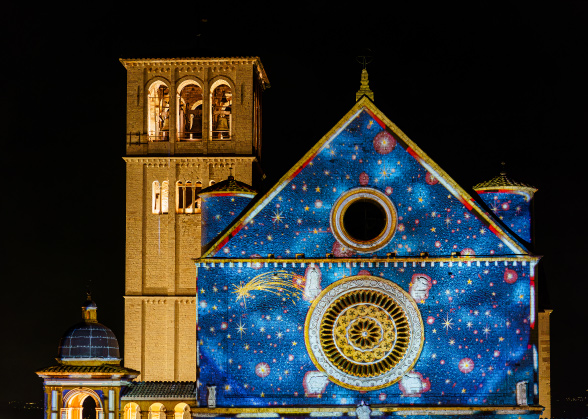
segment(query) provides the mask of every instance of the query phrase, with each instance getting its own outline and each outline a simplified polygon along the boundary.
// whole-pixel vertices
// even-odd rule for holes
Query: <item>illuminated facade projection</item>
[[[498,181],[478,185],[483,197],[505,214],[500,222],[488,213],[375,107],[372,101],[365,97],[268,192],[232,221],[197,261],[198,273],[199,403],[203,406],[210,402],[204,387],[214,385],[216,412],[239,413],[239,407],[257,407],[259,412],[313,412],[320,415],[357,414],[364,404],[371,409],[371,415],[463,415],[513,417],[540,417],[539,399],[536,266],[540,259],[527,251],[523,241],[530,241],[529,202],[535,189],[524,185],[498,185]],[[216,217],[226,217],[225,206],[233,197],[225,196],[207,208],[205,226]],[[503,225],[515,226],[515,233]]]
[[[208,417],[410,417],[549,418],[549,312],[538,312],[537,264],[540,258],[526,249],[532,237],[530,204],[535,188],[511,180],[504,174],[476,186],[478,201],[458,185],[375,106],[364,68],[355,106],[266,194],[257,194],[251,185],[260,148],[260,92],[269,84],[257,57],[224,59],[122,60],[128,72],[128,124],[130,133],[127,148],[127,283],[125,301],[125,366],[141,373],[135,382],[124,386],[117,411],[126,419]]]

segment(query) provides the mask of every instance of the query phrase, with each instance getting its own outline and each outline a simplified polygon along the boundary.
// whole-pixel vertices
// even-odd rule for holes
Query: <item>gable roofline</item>
[[[436,177],[442,185],[471,212],[516,255],[529,255],[530,253],[520,241],[502,228],[495,220],[480,207],[477,202],[390,120],[384,115],[368,97],[364,95],[360,98],[346,115],[326,134],[268,191],[262,196],[258,196],[251,202],[247,211],[237,218],[212,242],[199,259],[210,258],[258,214],[264,208],[258,203],[268,202],[280,193],[287,183],[297,175],[318,154],[325,144],[339,134],[355,116],[365,109],[376,122],[384,129],[388,130],[392,133],[403,148],[427,170]]]

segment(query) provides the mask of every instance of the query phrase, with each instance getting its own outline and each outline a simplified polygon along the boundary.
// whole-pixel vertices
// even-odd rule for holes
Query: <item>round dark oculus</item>
[[[348,248],[361,253],[368,253],[376,251],[387,245],[395,234],[397,222],[397,213],[393,203],[382,191],[368,187],[358,187],[346,191],[339,196],[331,208],[330,219],[331,231],[339,243]]]
[[[363,198],[353,202],[348,206],[343,215],[343,225],[348,235],[353,239],[359,241],[370,241],[376,239],[386,229],[387,217],[384,209],[376,200]]]

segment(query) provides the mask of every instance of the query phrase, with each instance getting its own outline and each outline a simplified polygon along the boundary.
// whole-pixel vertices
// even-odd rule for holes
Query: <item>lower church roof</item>
[[[192,399],[196,399],[197,383],[189,381],[181,381],[183,382],[173,381],[168,382],[160,381],[144,381],[142,382],[132,382],[125,390],[122,399]]]

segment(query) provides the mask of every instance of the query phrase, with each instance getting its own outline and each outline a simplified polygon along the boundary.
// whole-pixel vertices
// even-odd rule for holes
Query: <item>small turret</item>
[[[203,247],[207,245],[225,229],[243,210],[247,206],[257,193],[252,187],[242,182],[235,180],[232,174],[227,179],[202,190],[199,194],[201,201],[202,228],[201,233],[201,242]]]
[[[488,181],[477,184],[473,188],[498,218],[513,232],[526,242],[532,243],[532,214],[531,201],[537,189],[530,185],[515,181],[507,177],[503,162],[503,168],[499,175]]]

